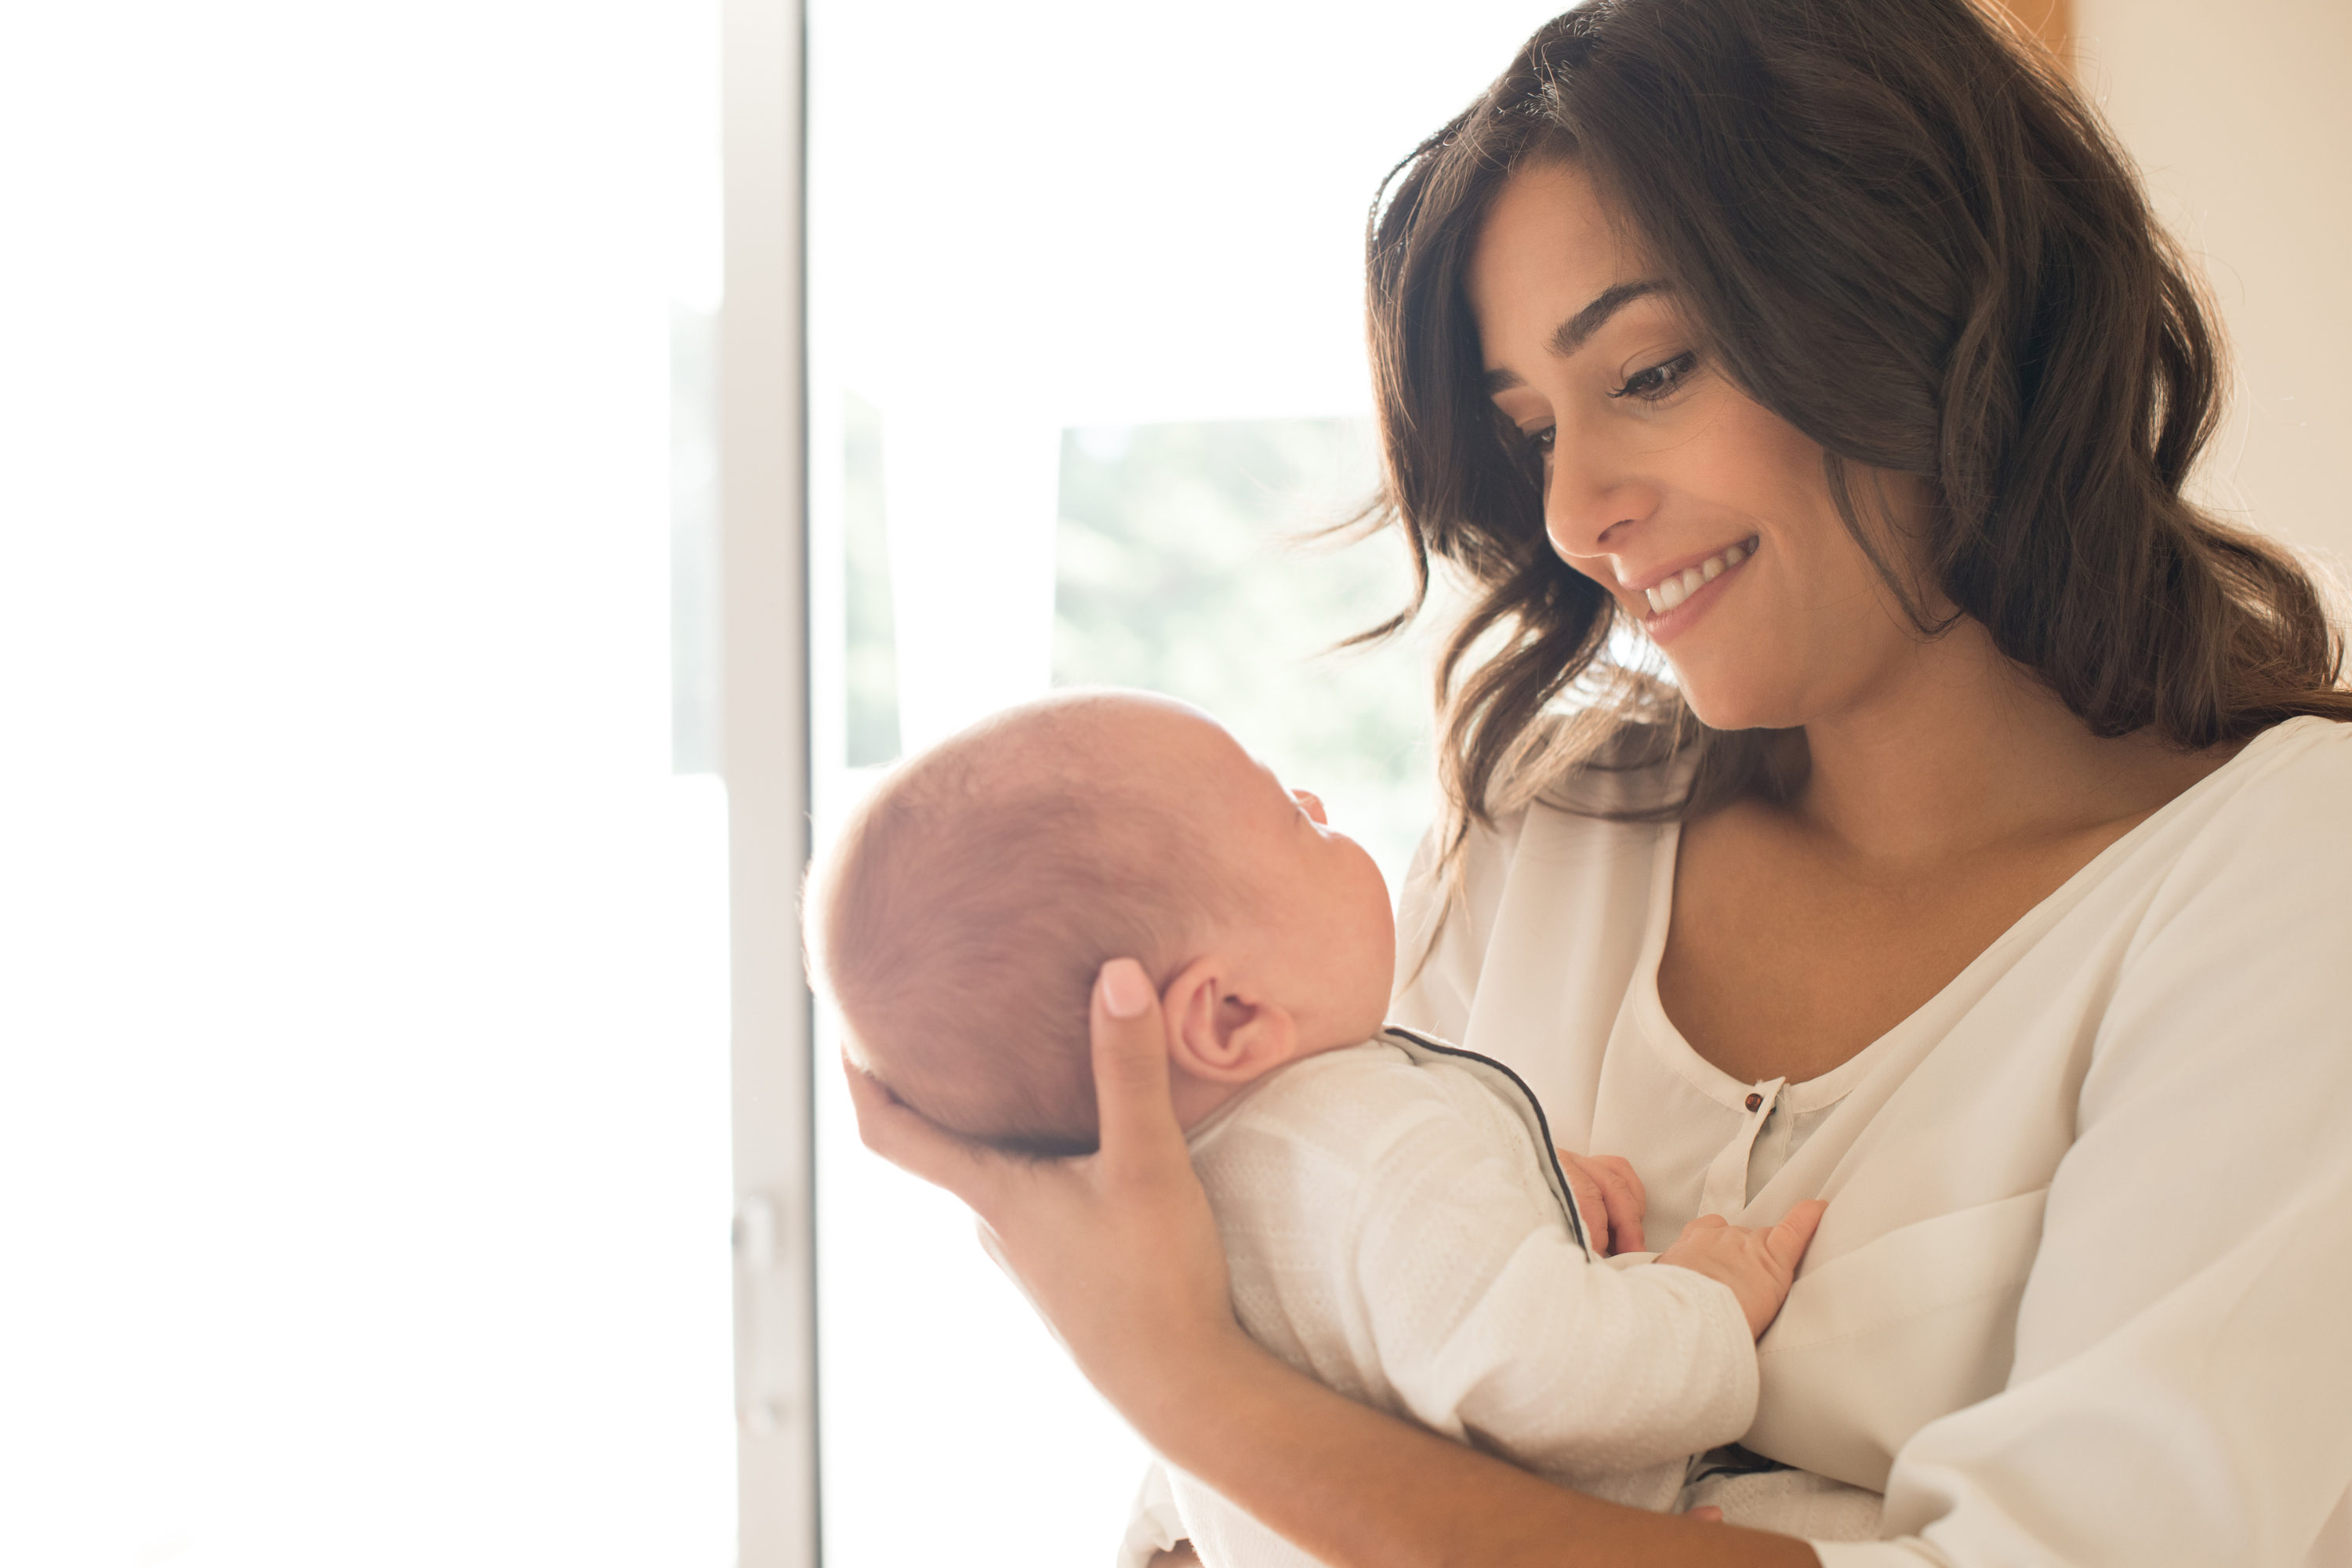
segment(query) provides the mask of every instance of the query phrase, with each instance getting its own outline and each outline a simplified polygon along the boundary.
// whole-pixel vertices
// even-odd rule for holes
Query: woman
[[[1958,0],[1599,0],[1541,30],[1486,98],[1421,149],[1374,225],[1370,301],[1391,504],[1416,552],[1466,576],[1478,595],[1444,664],[1446,777],[1455,811],[1405,891],[1400,1017],[1513,1062],[1540,1090],[1564,1142],[1631,1162],[1601,1199],[1619,1245],[1656,1244],[1697,1212],[1765,1224],[1816,1194],[1831,1205],[1789,1305],[1759,1346],[1765,1389],[1756,1428],[1693,1492],[1727,1523],[1638,1514],[1570,1494],[1333,1396],[1258,1352],[1233,1327],[1214,1233],[1170,1115],[1152,986],[1131,963],[1108,965],[1095,1005],[1103,1149],[1087,1161],[1024,1166],[960,1146],[852,1077],[872,1146],[964,1196],[1088,1374],[1158,1449],[1330,1564],[2352,1562],[2352,1353],[2338,1332],[2352,1289],[2352,1036],[2341,1006],[2352,746],[2338,644],[2313,584],[2277,549],[2202,517],[2179,493],[2215,416],[2217,354],[2197,299],[2124,165],[2070,89]],[[1672,664],[1671,687],[1614,661],[1630,623]]]

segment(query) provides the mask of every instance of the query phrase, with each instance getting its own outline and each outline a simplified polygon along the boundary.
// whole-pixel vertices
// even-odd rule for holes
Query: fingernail
[[[1120,958],[1110,961],[1101,970],[1098,983],[1106,1011],[1113,1017],[1129,1018],[1141,1016],[1153,1001],[1153,993],[1148,978],[1139,964],[1132,959]]]

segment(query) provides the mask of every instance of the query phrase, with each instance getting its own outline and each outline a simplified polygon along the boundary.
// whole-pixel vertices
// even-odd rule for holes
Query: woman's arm
[[[1294,1371],[1251,1342],[1233,1319],[1219,1235],[1169,1101],[1164,1035],[1156,999],[1139,968],[1123,960],[1107,966],[1094,996],[1095,1066],[1102,1131],[1100,1152],[1077,1161],[1026,1162],[962,1143],[893,1101],[880,1086],[853,1068],[848,1073],[865,1141],[880,1154],[963,1197],[979,1217],[984,1243],[1036,1304],[1087,1376],[1160,1454],[1334,1568],[1423,1568],[1458,1563],[1487,1568],[1570,1568],[1624,1564],[1814,1567],[1814,1552],[1792,1539],[1622,1508],[1559,1489],[1504,1463],[1349,1401]]]

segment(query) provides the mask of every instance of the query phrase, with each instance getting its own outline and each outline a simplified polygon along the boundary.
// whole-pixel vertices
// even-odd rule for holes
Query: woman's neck
[[[1896,869],[1945,863],[1996,846],[2065,837],[2146,816],[2221,763],[2235,748],[2193,755],[2171,751],[2145,732],[2119,739],[2096,738],[2038,679],[1998,652],[1982,626],[1964,618],[1941,638],[1916,643],[1914,654],[1846,709],[1808,723],[1801,733],[1804,775],[1789,805],[1804,826],[1858,860]]]

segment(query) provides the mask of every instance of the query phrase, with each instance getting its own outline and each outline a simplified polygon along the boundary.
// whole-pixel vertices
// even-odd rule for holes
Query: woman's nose
[[[1606,453],[1589,449],[1559,449],[1545,477],[1545,521],[1547,532],[1558,552],[1573,563],[1605,555],[1622,546],[1626,531],[1656,509],[1656,489],[1637,476],[1624,472]]]

